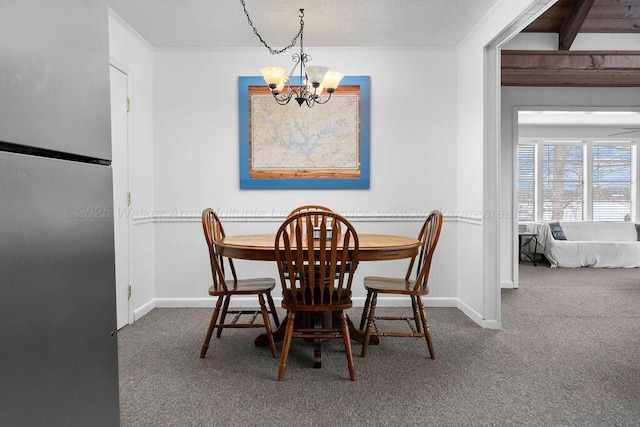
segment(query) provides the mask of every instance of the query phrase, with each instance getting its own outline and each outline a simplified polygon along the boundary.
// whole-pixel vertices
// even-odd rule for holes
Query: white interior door
[[[110,66],[111,97],[112,149],[113,199],[115,252],[117,325],[118,329],[128,324],[130,319],[129,300],[129,236],[130,232],[129,221],[129,204],[130,200],[129,191],[128,96],[128,76],[116,67]]]

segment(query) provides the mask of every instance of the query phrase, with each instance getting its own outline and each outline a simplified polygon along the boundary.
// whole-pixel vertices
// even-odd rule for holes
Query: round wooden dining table
[[[358,233],[359,245],[359,261],[376,261],[400,259],[413,257],[418,252],[419,241],[411,237],[391,235]],[[227,236],[215,244],[221,249],[221,255],[231,258],[250,260],[275,261],[275,234],[255,234],[251,235],[245,235]]]
[[[359,247],[359,261],[374,261],[395,260],[414,257],[417,253],[420,245],[418,240],[411,237],[392,235],[358,233]],[[267,261],[275,261],[275,233],[273,234],[261,234],[226,236],[216,244],[222,256],[237,259]],[[364,333],[355,327],[347,315],[347,320],[351,339],[358,342],[364,342]],[[281,341],[284,336],[287,317],[273,333],[274,341]],[[261,334],[255,340],[255,345],[259,347],[268,346],[268,340],[266,334]],[[378,336],[370,336],[370,345],[378,345]],[[315,367],[320,367],[319,354],[316,353]]]

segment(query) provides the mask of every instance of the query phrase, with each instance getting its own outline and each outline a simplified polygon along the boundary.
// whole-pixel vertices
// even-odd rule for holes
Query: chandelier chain
[[[240,0],[242,5],[249,24],[252,28],[255,34],[266,48],[268,49],[271,55],[275,55],[280,54],[295,46],[299,38],[302,43],[302,36],[304,24],[303,18],[304,14],[303,9],[300,9],[301,13],[300,18],[300,29],[298,33],[294,37],[289,45],[281,49],[274,49],[268,45],[262,37],[258,32],[252,21],[246,8],[245,0]]]

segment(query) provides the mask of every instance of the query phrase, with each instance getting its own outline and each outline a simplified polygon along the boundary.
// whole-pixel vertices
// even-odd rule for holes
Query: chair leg
[[[368,316],[368,311],[371,299],[372,291],[369,290],[367,294],[367,295],[362,313],[361,317],[360,326],[359,330],[364,330],[366,321]]]
[[[417,300],[419,307],[424,330],[424,333],[427,343],[431,359],[435,359],[435,353],[433,348],[430,330],[428,323],[425,309],[421,298],[417,296]]]
[[[278,381],[282,381],[285,374],[288,356],[289,351],[293,332],[295,320],[295,312],[290,311],[288,316],[285,334],[282,351],[278,374]]]
[[[351,343],[347,321],[346,315],[342,312],[340,312],[342,328],[342,332],[346,354],[347,355],[348,367],[350,375],[352,381],[356,380],[355,368],[353,358]]]
[[[218,328],[216,335],[217,339],[221,336],[222,330],[225,327],[221,326],[224,324],[226,317],[227,312],[230,302],[231,295],[227,295],[225,298],[224,303],[221,314],[220,321],[217,328]]]
[[[266,308],[265,301],[263,295],[259,294],[258,296],[266,332],[269,342],[269,346],[271,350],[272,355],[275,359],[277,356],[277,352],[274,339],[272,333],[268,312]]]
[[[374,320],[375,310],[377,302],[377,292],[373,292],[372,295],[367,324],[364,337],[362,350],[361,357],[365,357],[367,352],[372,331]]]
[[[270,311],[272,315],[276,328],[280,327],[280,322],[278,316],[275,305],[270,292],[265,293],[267,297],[267,301],[269,305]]]
[[[208,349],[209,345],[213,332],[216,322],[218,316],[220,312],[220,308],[224,297],[220,296],[217,301],[216,305],[211,317],[205,340],[201,348],[200,358],[204,358]]]
[[[412,305],[413,312],[413,316],[417,332],[420,333],[422,332],[421,322],[421,318],[419,313],[417,304],[416,300],[417,296],[410,296]]]

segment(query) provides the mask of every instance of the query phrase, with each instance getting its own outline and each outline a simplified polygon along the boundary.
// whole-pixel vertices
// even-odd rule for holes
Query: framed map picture
[[[310,108],[305,104],[301,106],[293,100],[284,106],[277,104],[261,77],[239,77],[240,189],[272,188],[318,188],[331,189],[350,188],[369,189],[369,176],[370,78],[366,76],[343,77],[340,85],[326,104],[317,104]]]

